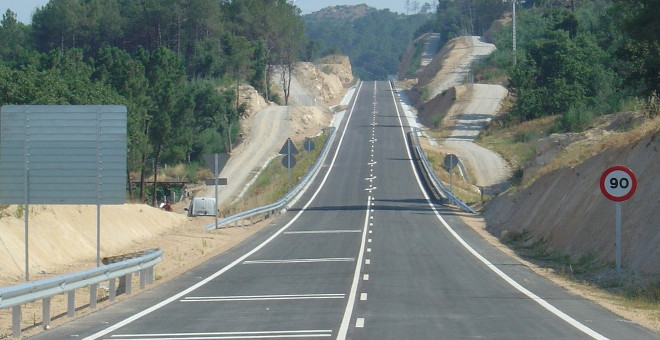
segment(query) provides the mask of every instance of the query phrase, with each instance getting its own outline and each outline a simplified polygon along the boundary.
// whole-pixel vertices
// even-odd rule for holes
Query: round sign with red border
[[[633,196],[637,186],[637,181],[635,175],[629,168],[622,166],[612,166],[606,170],[601,176],[600,181],[600,188],[604,196],[613,201],[619,202],[624,201]]]

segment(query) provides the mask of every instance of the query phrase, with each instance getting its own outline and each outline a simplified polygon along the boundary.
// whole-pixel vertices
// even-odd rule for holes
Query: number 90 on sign
[[[619,202],[629,199],[635,192],[637,184],[636,178],[633,172],[628,168],[621,166],[614,166],[607,169],[602,175],[600,181],[600,188],[603,194],[610,200]]]

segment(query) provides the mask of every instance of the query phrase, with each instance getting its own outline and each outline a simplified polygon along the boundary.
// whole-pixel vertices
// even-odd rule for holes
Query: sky
[[[326,7],[340,5],[354,5],[364,3],[372,7],[379,9],[383,9],[387,8],[394,12],[405,13],[405,0],[295,0],[294,4],[300,8],[303,14],[308,14],[319,10]],[[28,24],[31,22],[31,17],[36,8],[44,6],[50,0],[0,0],[0,9],[2,16],[9,9],[16,13],[18,21]],[[431,2],[430,0],[418,0],[420,3]]]

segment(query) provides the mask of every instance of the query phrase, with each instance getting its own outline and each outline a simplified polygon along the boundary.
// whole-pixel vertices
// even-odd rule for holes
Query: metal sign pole
[[[616,269],[617,275],[621,275],[621,234],[622,230],[621,221],[621,202],[615,202],[616,218]]]
[[[215,229],[218,229],[218,182],[219,172],[218,167],[219,169],[218,153],[214,153],[214,162],[215,166],[214,166],[215,196],[215,209],[214,213],[215,219]]]
[[[101,262],[100,257],[100,246],[101,240],[100,236],[101,230],[100,226],[101,224],[101,217],[100,219],[101,213],[101,205],[99,202],[97,205],[97,242],[96,257],[97,267],[100,267]]]
[[[292,189],[291,188],[291,156],[292,158],[291,151],[291,144],[289,143],[287,143],[287,160],[288,164],[287,168],[288,180],[288,190]]]

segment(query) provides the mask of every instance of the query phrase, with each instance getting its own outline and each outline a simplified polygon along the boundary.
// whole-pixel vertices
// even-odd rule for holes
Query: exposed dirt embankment
[[[488,228],[496,237],[504,234],[530,232],[529,244],[541,240],[546,241],[551,248],[570,255],[575,259],[585,255],[593,256],[601,261],[613,263],[615,254],[615,205],[602,195],[598,186],[600,177],[604,170],[613,165],[625,165],[634,171],[639,182],[635,196],[623,203],[622,264],[624,268],[638,273],[655,275],[660,273],[660,215],[658,211],[660,204],[660,182],[656,179],[660,171],[660,137],[657,131],[629,145],[608,149],[595,155],[579,165],[555,170],[540,177],[532,184],[517,192],[508,192],[496,198],[488,204],[484,215],[488,223]]]

